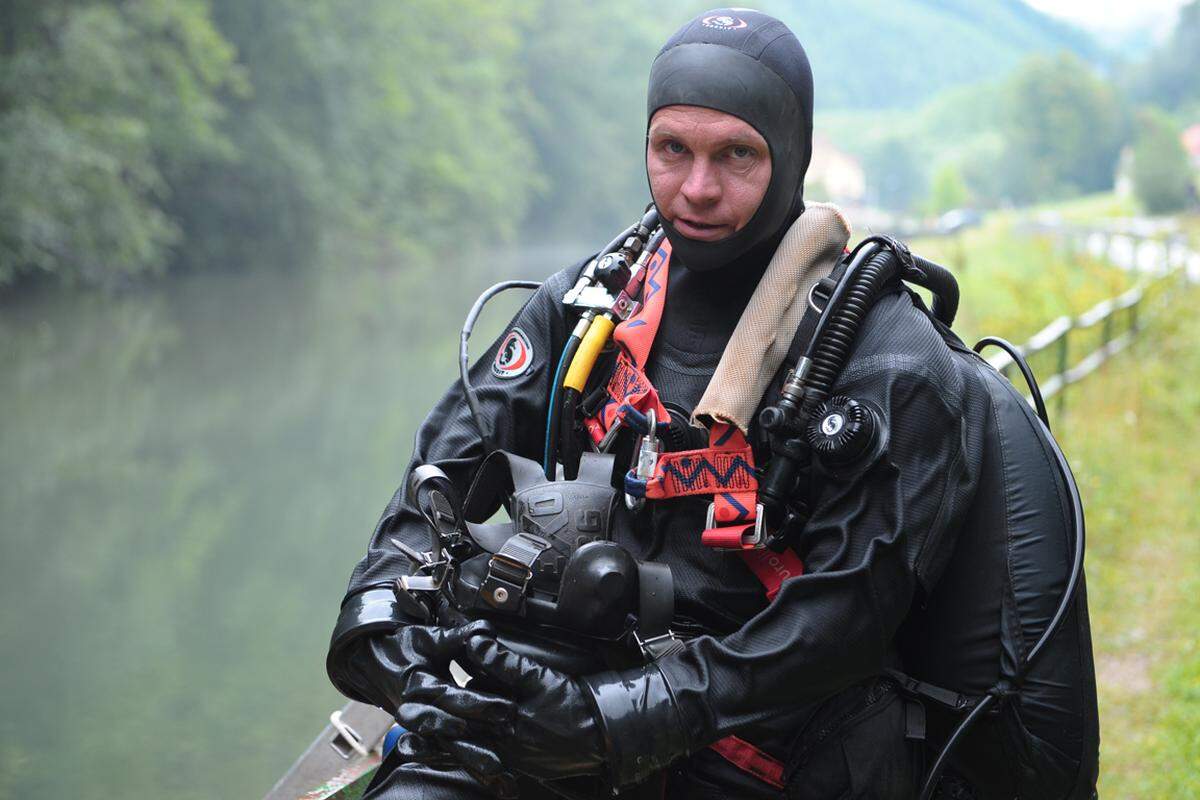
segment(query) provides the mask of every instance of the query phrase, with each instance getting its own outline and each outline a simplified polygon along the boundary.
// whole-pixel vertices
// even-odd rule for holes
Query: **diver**
[[[637,465],[610,485],[627,503],[613,508],[610,539],[639,564],[669,566],[671,603],[666,646],[631,661],[610,660],[577,672],[560,664],[556,644],[513,646],[490,618],[446,620],[394,587],[419,561],[437,515],[423,514],[406,486],[430,466],[472,498],[470,516],[482,523],[502,504],[501,496],[542,479],[521,465],[546,459],[560,356],[579,316],[564,300],[596,264],[590,257],[548,278],[470,373],[470,401],[461,381],[450,388],[418,430],[409,474],[387,507],[350,581],[327,659],[330,679],[346,696],[388,709],[407,730],[371,782],[368,798],[582,797],[917,798],[935,749],[966,711],[980,720],[925,797],[1092,797],[1096,771],[1095,691],[1084,593],[1056,577],[1027,587],[1025,557],[1068,562],[1069,553],[1033,552],[1052,541],[1037,525],[1069,527],[1072,516],[1050,446],[1022,432],[1039,424],[1022,400],[899,280],[886,281],[869,299],[843,369],[825,376],[831,390],[809,439],[814,465],[785,481],[786,538],[761,546],[768,510],[755,503],[755,488],[798,437],[779,445],[764,410],[798,370],[761,370],[747,353],[764,337],[743,318],[774,301],[774,257],[785,249],[809,266],[796,312],[837,298],[836,276],[847,272],[849,226],[836,207],[804,201],[804,179],[812,151],[813,81],[807,56],[795,35],[778,19],[735,7],[701,13],[671,36],[652,63],[648,88],[646,166],[656,219],[642,231],[644,284],[637,314],[622,321],[612,382],[588,383],[561,447],[616,451],[618,463]],[[709,480],[693,469],[671,490],[664,468],[726,458],[732,475],[741,456],[749,482],[736,491],[693,494],[684,482]],[[498,610],[531,581],[528,570],[516,579],[489,572],[472,588]],[[1043,595],[1065,596],[1060,633],[1047,642]],[[479,477],[493,450],[508,453],[505,478]],[[534,551],[488,562],[530,565],[548,545],[532,536]],[[1033,670],[1022,663],[1031,649],[1048,653]],[[464,686],[450,675],[452,660],[473,678]],[[550,458],[545,479],[569,484]],[[1008,547],[1027,528],[1035,545]],[[574,457],[581,478],[597,462]],[[817,329],[836,337],[837,320]]]

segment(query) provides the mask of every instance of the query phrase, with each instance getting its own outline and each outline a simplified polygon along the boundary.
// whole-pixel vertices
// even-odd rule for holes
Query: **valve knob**
[[[837,396],[818,405],[814,411],[806,432],[808,441],[814,452],[824,461],[833,466],[846,465],[863,455],[874,445],[878,428],[875,413],[868,407],[848,397]]]
[[[595,271],[596,278],[613,294],[620,292],[628,283],[631,276],[631,268],[628,259],[622,251],[603,256],[597,264]]]

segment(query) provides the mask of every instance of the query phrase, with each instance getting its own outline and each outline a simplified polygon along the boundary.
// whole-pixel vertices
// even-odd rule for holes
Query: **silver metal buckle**
[[[341,710],[336,710],[330,714],[330,724],[335,730],[337,734],[330,742],[330,746],[344,759],[349,760],[354,752],[362,757],[366,757],[370,754],[363,742],[362,737],[349,725],[341,719]]]
[[[446,579],[449,563],[447,559],[435,559],[433,553],[422,553],[412,548],[395,538],[390,538],[391,543],[399,549],[413,562],[416,569],[414,574],[400,577],[399,581],[404,589],[410,591],[435,591],[441,588]]]
[[[755,549],[765,548],[765,516],[763,504],[757,502],[753,531],[748,537],[743,532],[742,548],[748,545]],[[706,514],[706,530],[715,528],[715,503],[710,502]],[[718,549],[734,549],[732,548],[714,548]]]
[[[636,631],[633,632],[633,637],[643,656],[648,661],[653,661],[670,651],[670,648],[664,649],[664,651],[656,655],[653,646],[661,642],[679,643],[681,646],[685,640],[679,635],[673,631],[669,630],[665,633],[644,639],[640,637]]]
[[[609,428],[596,447],[596,451],[600,453],[607,453],[612,445],[623,426],[623,418],[618,416],[614,420],[613,426]]]

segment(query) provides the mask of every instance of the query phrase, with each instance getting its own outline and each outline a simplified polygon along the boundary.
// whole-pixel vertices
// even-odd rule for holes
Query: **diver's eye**
[[[679,142],[674,140],[667,140],[664,145],[664,149],[669,153],[675,155],[680,155],[686,152],[686,147]]]
[[[753,157],[757,153],[754,149],[745,145],[735,145],[730,150],[730,155],[735,159],[741,160]]]

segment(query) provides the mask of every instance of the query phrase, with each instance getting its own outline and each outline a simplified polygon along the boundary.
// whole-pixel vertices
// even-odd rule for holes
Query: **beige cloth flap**
[[[785,235],[733,332],[720,361],[692,416],[692,425],[705,418],[733,423],[745,433],[771,379],[778,370],[800,324],[812,286],[831,272],[850,238],[850,224],[834,204],[810,203]]]

